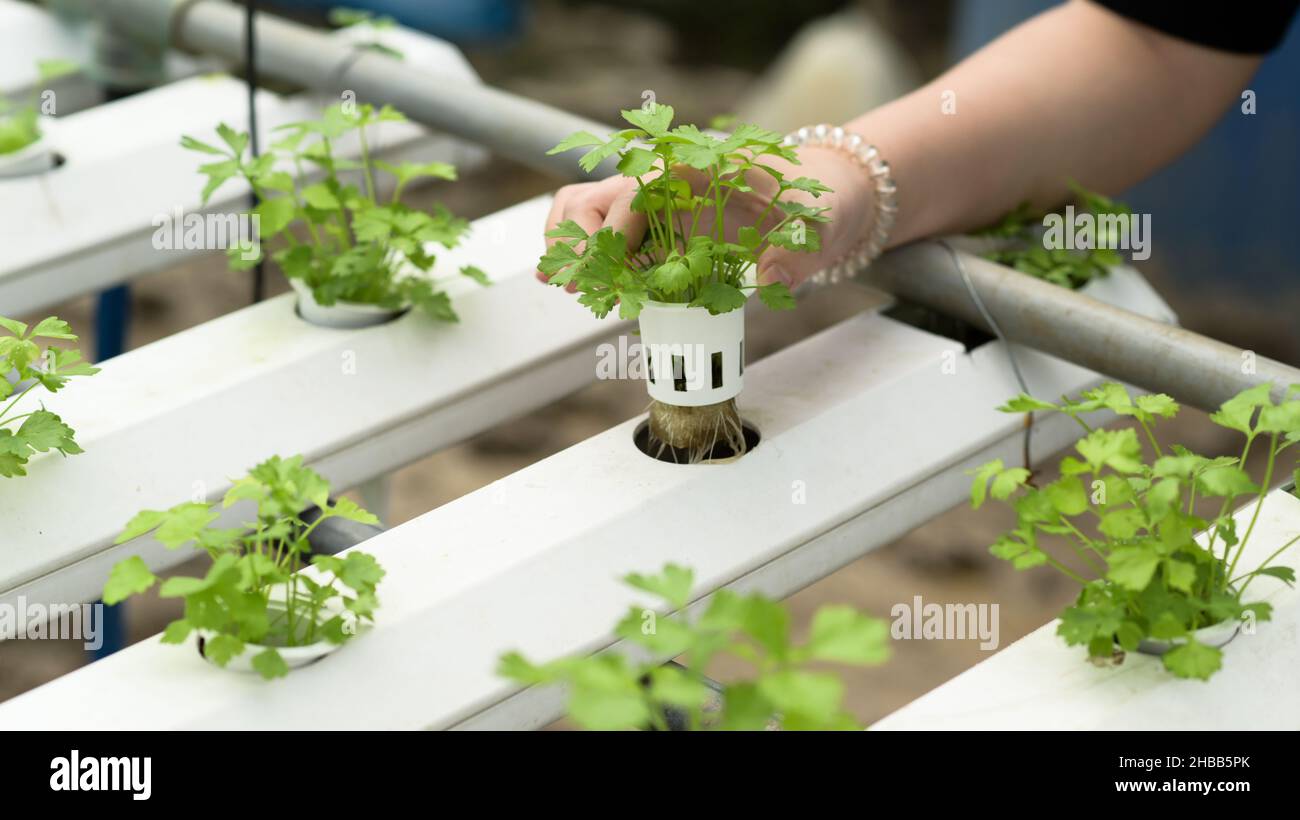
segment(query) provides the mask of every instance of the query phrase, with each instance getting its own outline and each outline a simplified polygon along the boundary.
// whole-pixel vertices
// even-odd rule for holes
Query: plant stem
[[[1264,498],[1268,494],[1271,483],[1276,457],[1276,448],[1278,433],[1274,432],[1270,438],[1270,448],[1265,473],[1248,529],[1237,546],[1235,554],[1227,569],[1225,581],[1232,576],[1239,561],[1246,547],[1260,514]],[[1225,561],[1228,553],[1225,550]]]
[[[1229,582],[1231,584],[1243,578],[1247,579],[1239,591],[1238,596],[1238,602],[1252,580],[1278,556],[1300,540],[1300,535],[1297,535],[1287,542],[1273,553],[1252,572],[1236,578]]]

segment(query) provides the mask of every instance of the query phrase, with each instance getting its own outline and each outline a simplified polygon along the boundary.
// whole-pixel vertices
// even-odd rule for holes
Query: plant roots
[[[742,422],[734,398],[721,403],[696,407],[686,407],[667,404],[652,400],[649,409],[649,454],[661,459],[666,448],[671,448],[673,459],[695,464],[717,457],[714,450],[724,450],[726,458],[744,455],[747,449]]]

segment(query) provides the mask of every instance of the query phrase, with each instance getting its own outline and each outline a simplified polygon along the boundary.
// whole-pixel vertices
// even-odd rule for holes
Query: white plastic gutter
[[[1254,624],[1254,634],[1241,633],[1224,647],[1223,667],[1208,682],[1181,680],[1169,675],[1159,658],[1129,652],[1120,666],[1100,668],[1088,662],[1084,647],[1067,647],[1056,633],[1057,621],[1049,623],[870,727],[879,730],[1300,730],[1300,698],[1296,698],[1296,681],[1300,673],[1300,592],[1276,578],[1262,576],[1252,581],[1247,600],[1265,600],[1273,605],[1272,621]],[[1300,499],[1280,488],[1266,496],[1241,565],[1251,569],[1300,533]],[[1255,507],[1253,503],[1234,514],[1243,533]],[[1276,563],[1283,566],[1296,566],[1294,547]]]
[[[273,454],[303,454],[339,488],[354,486],[570,393],[595,379],[595,344],[623,326],[615,320],[598,322],[557,289],[543,287],[533,278],[549,198],[543,196],[477,221],[463,247],[441,254],[435,274],[472,261],[496,278],[486,289],[463,280],[454,299],[462,323],[448,326],[413,312],[388,325],[357,331],[328,330],[307,324],[295,315],[293,295],[279,296],[107,361],[97,376],[73,381],[48,404],[77,431],[84,454],[67,458],[51,452],[33,458],[25,478],[7,481],[0,496],[0,521],[5,521],[5,537],[0,543],[0,602],[94,600],[113,562],[141,545],[109,546],[125,521],[139,509],[163,509],[195,497],[219,498],[234,477]],[[153,545],[145,548],[154,566],[165,566],[185,557]],[[68,499],[77,499],[77,515],[66,514]]]
[[[764,436],[757,448],[731,465],[682,466],[655,461],[640,453],[631,441],[637,418],[365,542],[389,572],[380,590],[382,605],[375,628],[325,660],[276,683],[212,669],[191,650],[149,640],[0,705],[0,728],[429,728],[536,727],[559,715],[557,692],[518,691],[495,676],[497,657],[514,648],[541,660],[610,646],[609,628],[634,599],[618,580],[626,572],[656,570],[670,560],[696,569],[698,600],[725,586],[760,589],[784,597],[937,514],[965,498],[970,479],[963,471],[990,457],[1019,458],[1023,420],[992,409],[1017,390],[1002,343],[990,343],[967,354],[949,339],[927,334],[876,314],[864,313],[747,368],[742,411]],[[1036,393],[1073,393],[1099,380],[1090,372],[1021,347],[1016,354]],[[1168,312],[1137,275],[1121,270],[1099,289],[1148,314]],[[1046,454],[1074,439],[1078,429],[1067,419],[1049,417],[1034,427],[1034,452]],[[350,708],[324,717],[313,704],[348,692]],[[800,486],[806,503],[794,502]]]

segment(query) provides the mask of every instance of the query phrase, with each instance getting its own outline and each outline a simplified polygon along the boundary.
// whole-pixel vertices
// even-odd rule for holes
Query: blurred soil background
[[[706,122],[716,114],[735,113],[779,130],[814,121],[840,121],[905,91],[945,68],[951,4],[945,0],[760,2],[763,14],[729,15],[724,4],[679,0],[610,2],[534,2],[522,36],[507,45],[468,47],[467,54],[484,81],[603,121],[640,104],[647,89],[676,108],[682,121]],[[919,595],[928,603],[997,603],[1000,608],[1000,648],[1049,621],[1073,596],[1071,584],[1046,569],[1021,574],[988,554],[988,545],[1015,521],[1011,513],[995,506],[975,512],[958,507],[791,597],[796,632],[803,633],[815,608],[825,603],[850,603],[885,618],[893,605]],[[409,520],[642,412],[647,402],[643,386],[635,382],[601,381],[547,408],[414,463],[393,475],[392,525]],[[132,349],[246,306],[250,290],[247,275],[228,272],[219,254],[135,281]],[[1156,258],[1141,268],[1191,328],[1288,362],[1300,360],[1294,322],[1294,302],[1252,299],[1235,287],[1179,289]],[[989,656],[972,641],[896,641],[893,660],[881,668],[845,671],[849,707],[863,722],[878,719]],[[751,362],[878,303],[880,298],[853,284],[809,293],[795,313],[750,313]],[[460,181],[423,189],[424,201],[440,200],[465,217],[479,217],[557,187],[557,180],[495,157]],[[0,699],[11,697],[87,662],[78,643],[11,640],[0,645]],[[1198,412],[1187,410],[1165,426],[1166,437],[1209,455],[1225,453],[1236,444]],[[153,599],[129,605],[130,641],[156,634],[180,610]],[[70,321],[84,339],[93,339],[93,299],[84,297],[49,310]],[[272,294],[288,290],[280,275],[272,272]],[[712,671],[724,679],[738,670],[722,666]]]

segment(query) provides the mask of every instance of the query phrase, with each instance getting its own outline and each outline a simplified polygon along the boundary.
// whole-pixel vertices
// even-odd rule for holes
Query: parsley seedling
[[[1144,638],[1182,642],[1162,657],[1165,667],[1177,677],[1207,679],[1221,667],[1222,651],[1197,641],[1194,631],[1232,619],[1269,620],[1272,608],[1265,602],[1245,603],[1245,594],[1253,579],[1265,575],[1293,585],[1295,570],[1272,563],[1300,537],[1288,540],[1252,571],[1238,567],[1275,474],[1278,456],[1300,439],[1300,384],[1292,387],[1283,403],[1273,404],[1268,383],[1249,388],[1223,404],[1210,421],[1244,435],[1245,444],[1239,457],[1206,458],[1178,445],[1162,446],[1153,431],[1158,421],[1175,416],[1180,406],[1166,394],[1133,397],[1119,384],[1108,383],[1057,405],[1022,394],[998,409],[1008,413],[1061,412],[1076,420],[1087,433],[1060,463],[1061,478],[1041,488],[1030,485],[1030,471],[991,460],[976,471],[970,499],[976,509],[990,496],[1015,508],[1018,526],[998,539],[990,551],[1021,570],[1048,564],[1083,586],[1077,601],[1062,613],[1058,633],[1069,645],[1085,645],[1093,658],[1110,658],[1117,647],[1133,652]],[[1082,416],[1103,409],[1136,420],[1139,429],[1092,429]],[[1244,468],[1248,454],[1261,444],[1267,448],[1267,466],[1258,486]],[[1245,532],[1240,534],[1231,511],[1235,499],[1253,496],[1256,506]],[[1047,549],[1046,535],[1074,551],[1073,567]],[[1216,509],[1208,520],[1197,513],[1197,501]]]
[[[744,595],[723,588],[714,594],[706,611],[693,621],[634,606],[615,628],[616,636],[646,650],[654,659],[685,657],[685,666],[664,666],[655,660],[637,663],[616,652],[563,659],[538,666],[514,651],[501,657],[498,673],[523,685],[566,685],[569,689],[568,713],[581,727],[593,730],[667,728],[666,709],[684,711],[693,730],[761,730],[775,719],[785,729],[827,730],[860,728],[842,704],[845,686],[836,674],[812,667],[825,662],[866,666],[884,663],[889,655],[889,625],[846,606],[827,605],[815,612],[808,641],[798,646],[790,638],[790,615],[782,605],[759,594]],[[687,605],[694,578],[692,570],[670,564],[658,575],[631,574],[624,579],[629,586],[661,598],[673,612]],[[697,674],[715,658],[728,655],[743,661],[754,670],[752,676],[723,686],[720,714],[705,714],[712,691]]]
[[[259,217],[262,241],[280,236],[287,245],[272,256],[288,278],[304,281],[319,304],[329,306],[343,301],[398,309],[412,304],[438,320],[457,321],[449,295],[441,288],[448,281],[427,275],[437,261],[429,246],[454,247],[468,230],[468,223],[438,204],[429,213],[409,207],[400,201],[408,185],[421,178],[455,180],[455,167],[442,162],[392,164],[372,158],[366,130],[378,123],[404,121],[406,117],[388,106],[357,105],[351,114],[339,103],[327,109],[320,120],[295,123],[277,128],[286,135],[255,160],[248,155],[249,137],[223,124],[216,129],[225,147],[207,144],[187,136],[182,139],[183,147],[222,159],[199,166],[208,181],[202,192],[203,204],[228,180],[242,177],[261,200],[252,213]],[[334,142],[354,130],[360,137],[360,162],[335,157]],[[228,250],[234,269],[250,269],[261,259],[243,245]],[[375,179],[378,173],[390,174],[397,182],[388,202],[380,205]],[[489,277],[477,267],[465,265],[459,273],[485,286]],[[323,180],[307,185],[303,177],[309,164],[324,172]],[[358,171],[361,185],[343,182],[339,176],[342,171]],[[294,176],[282,168],[287,165],[297,171]],[[301,239],[293,229],[301,229],[307,236]],[[419,274],[403,270],[409,263]]]
[[[369,524],[379,520],[346,497],[330,502],[328,482],[304,464],[301,455],[286,459],[276,456],[258,465],[229,489],[220,505],[188,501],[164,511],[145,510],[134,516],[114,543],[120,544],[151,532],[168,550],[190,545],[207,553],[212,561],[204,577],[172,577],[160,584],[159,597],[185,599],[184,617],[169,623],[162,637],[164,643],[182,643],[194,630],[205,636],[204,655],[221,667],[250,647],[258,651],[251,659],[252,667],[267,679],[284,676],[289,670],[277,648],[307,645],[324,640],[338,645],[355,636],[359,622],[372,620],[378,604],[375,587],[386,573],[371,555],[353,550],[343,556],[309,555],[308,535],[323,521],[336,517]],[[140,556],[134,556],[115,564],[103,591],[104,603],[113,604],[152,588],[158,579]],[[257,517],[238,528],[213,528],[220,510],[241,501],[252,501],[257,507]],[[300,515],[311,504],[320,509],[320,516],[308,525]],[[315,573],[298,572],[309,563]]]
[[[32,98],[28,103],[16,104],[0,94],[0,155],[15,153],[36,142],[42,135],[40,127],[40,90],[34,88]],[[39,80],[43,83],[76,71],[78,67],[75,63],[63,60],[42,60],[37,63]]]
[[[1049,249],[1043,246],[1041,230],[1044,215],[1035,213],[1027,203],[1022,203],[996,224],[976,233],[982,236],[1009,241],[1010,247],[986,253],[985,258],[1054,284],[1073,289],[1081,288],[1093,279],[1107,275],[1109,268],[1122,263],[1122,255],[1112,247],[1098,247],[1090,249]],[[1096,217],[1133,215],[1131,209],[1125,204],[1086,190],[1071,182],[1078,208]]]
[[[578,164],[589,173],[609,157],[619,156],[618,172],[637,181],[637,191],[630,208],[647,216],[648,229],[641,246],[630,249],[626,235],[605,227],[590,235],[572,219],[561,223],[546,235],[562,240],[549,247],[538,266],[554,285],[576,284],[580,302],[602,318],[617,304],[622,319],[637,318],[646,300],[706,307],[713,315],[743,307],[747,291],[756,288],[762,301],[772,309],[791,309],[795,302],[786,284],[750,285],[744,277],[770,245],[811,253],[820,250],[820,238],[812,223],[828,222],[825,209],[784,198],[793,190],[817,197],[831,189],[808,177],[789,178],[762,159],[771,155],[797,164],[796,150],[782,144],[783,135],[748,124],[739,124],[729,136],[715,137],[690,124],[671,127],[674,114],[672,107],[652,102],[643,108],[622,112],[623,118],[634,127],[616,132],[606,140],[585,131],[570,135],[548,153],[588,148]],[[752,174],[767,174],[777,185],[757,217],[739,226],[726,207],[733,194],[754,192]],[[687,176],[702,175],[701,192],[696,193]]]
[[[61,389],[70,377],[92,375],[100,371],[82,360],[80,350],[47,346],[43,352],[37,340],[78,341],[67,323],[51,315],[31,328],[16,320],[0,317],[0,326],[8,335],[0,336],[0,477],[26,476],[25,466],[35,453],[56,450],[66,456],[83,452],[74,439],[74,431],[57,415],[43,408],[17,413],[17,406],[23,398],[39,387],[53,394]]]

